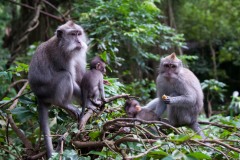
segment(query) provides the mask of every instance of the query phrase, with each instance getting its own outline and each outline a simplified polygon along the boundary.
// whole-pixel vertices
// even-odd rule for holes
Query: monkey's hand
[[[170,96],[163,95],[162,97],[162,101],[163,100],[165,104],[169,104],[170,102]]]
[[[109,81],[105,80],[103,80],[103,83],[106,85],[110,86],[111,84]]]

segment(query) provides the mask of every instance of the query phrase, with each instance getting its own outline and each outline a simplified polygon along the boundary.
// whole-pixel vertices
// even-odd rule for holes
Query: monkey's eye
[[[80,30],[77,34],[77,36],[83,35],[82,34],[82,32]]]
[[[163,66],[166,68],[170,68],[172,66],[169,64],[164,64]]]
[[[71,33],[72,36],[76,36],[76,33],[74,32]]]
[[[177,66],[175,64],[171,64],[171,68],[175,69]]]

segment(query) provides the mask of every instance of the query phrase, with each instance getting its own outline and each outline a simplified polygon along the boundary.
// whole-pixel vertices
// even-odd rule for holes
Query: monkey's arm
[[[166,106],[162,100],[161,102],[159,98],[156,98],[154,99],[147,104],[146,106],[142,107],[142,109],[145,109],[155,112],[157,115],[158,116],[160,117],[166,109]]]
[[[145,108],[149,110],[155,110],[156,109],[159,102],[159,98],[156,98],[152,100],[147,104],[145,104],[147,105],[141,108]]]
[[[197,99],[196,95],[192,94],[193,95],[188,94],[190,95],[173,96],[167,96],[167,98],[163,100],[165,104],[173,104],[177,106],[191,106],[195,104],[196,103],[196,99]]]
[[[167,107],[163,100],[159,100],[157,104],[157,106],[155,110],[155,113],[158,114],[156,115],[160,117],[164,112],[165,111]]]

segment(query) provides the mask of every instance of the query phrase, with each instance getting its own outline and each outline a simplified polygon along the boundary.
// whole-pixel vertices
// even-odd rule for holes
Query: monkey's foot
[[[99,113],[99,112],[95,106],[89,106],[86,108],[93,110],[93,112],[98,113]]]
[[[96,100],[97,101],[90,99],[90,101],[91,101],[93,105],[98,107],[102,105],[102,101]]]

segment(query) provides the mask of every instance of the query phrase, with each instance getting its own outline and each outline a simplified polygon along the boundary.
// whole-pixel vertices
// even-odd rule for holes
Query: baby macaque
[[[137,118],[148,121],[158,121],[159,119],[159,117],[152,111],[145,108],[142,108],[137,100],[131,99],[130,99],[126,101],[125,106],[124,108],[126,112],[128,117],[131,118]]]
[[[103,100],[104,102],[105,101],[104,84],[103,80],[103,76],[106,72],[106,65],[102,59],[99,57],[97,56],[91,61],[90,66],[90,70],[85,73],[81,82],[81,86],[82,100],[83,105],[82,106],[82,111],[80,116],[80,120],[82,118],[86,107],[93,109],[91,106],[100,105],[101,105]],[[101,101],[98,100],[99,96],[100,96],[102,101]]]

